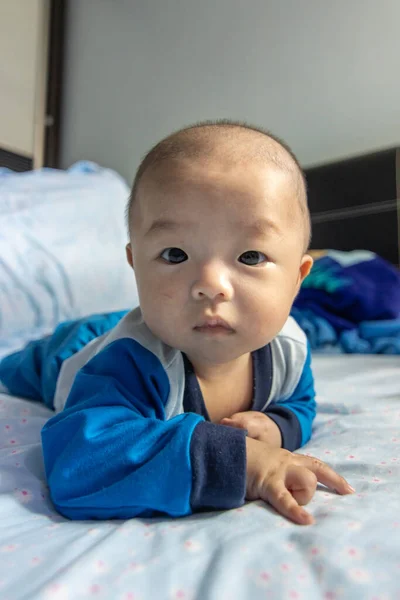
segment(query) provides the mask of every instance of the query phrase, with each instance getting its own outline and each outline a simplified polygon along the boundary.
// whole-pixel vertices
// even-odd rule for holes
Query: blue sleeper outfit
[[[41,430],[45,468],[52,499],[58,511],[71,519],[148,517],[163,514],[183,516],[200,509],[228,509],[244,504],[246,485],[246,431],[210,422],[199,385],[191,363],[184,353],[164,344],[151,333],[142,318],[140,307],[130,312],[101,315],[59,325],[53,335],[30,344],[23,350],[7,357],[0,362],[0,380],[12,394],[42,401],[58,411]],[[309,441],[315,410],[314,388],[309,347],[305,335],[290,316],[283,329],[271,343],[252,353],[254,381],[252,410],[261,411],[273,419],[281,430],[284,448],[293,451]]]

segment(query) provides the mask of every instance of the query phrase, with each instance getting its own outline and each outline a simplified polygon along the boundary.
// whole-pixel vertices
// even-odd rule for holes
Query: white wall
[[[400,0],[69,0],[69,7],[62,159],[64,167],[83,157],[117,169],[130,181],[143,154],[162,137],[175,129],[200,119],[225,117],[246,119],[270,129],[290,144],[304,165],[311,164],[400,143]]]

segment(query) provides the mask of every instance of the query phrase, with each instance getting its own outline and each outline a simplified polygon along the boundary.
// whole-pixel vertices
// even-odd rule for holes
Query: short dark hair
[[[291,159],[299,176],[300,189],[298,194],[300,207],[305,226],[306,249],[308,248],[311,238],[311,221],[307,203],[307,188],[305,176],[301,166],[296,156],[289,146],[281,139],[266,129],[241,121],[226,119],[202,121],[177,130],[156,144],[143,158],[136,172],[126,209],[126,219],[128,231],[131,231],[132,208],[142,179],[146,171],[156,167],[169,160],[191,158],[198,158],[204,155],[204,150],[190,139],[190,134],[194,129],[207,128],[213,130],[224,129],[243,129],[259,133],[276,142],[287,154]],[[280,168],[286,168],[279,153],[270,152],[268,158]]]

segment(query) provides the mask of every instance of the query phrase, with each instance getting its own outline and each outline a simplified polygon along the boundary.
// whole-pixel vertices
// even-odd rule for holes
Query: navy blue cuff
[[[192,510],[206,509],[228,509],[240,506],[244,503],[246,488],[246,439],[247,431],[204,421],[198,424],[192,434],[190,449],[190,456],[192,468],[192,481],[191,504]]]
[[[302,434],[300,424],[298,419],[294,412],[280,405],[269,405],[263,413],[276,423],[280,430],[282,438],[282,448],[290,451],[294,451],[301,447]]]

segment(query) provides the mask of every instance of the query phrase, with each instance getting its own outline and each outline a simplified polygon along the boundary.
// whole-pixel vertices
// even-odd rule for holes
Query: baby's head
[[[186,353],[193,363],[223,364],[233,360],[267,344],[279,333],[287,318],[300,285],[312,266],[312,260],[306,253],[310,236],[310,223],[304,177],[296,158],[283,143],[266,132],[243,124],[224,121],[197,125],[179,131],[160,142],[147,154],[138,169],[127,211],[130,241],[127,247],[127,259],[135,271],[142,314],[150,330],[165,343]],[[227,327],[213,327],[213,318],[223,319]]]

